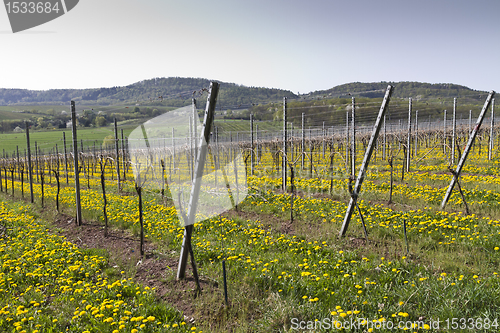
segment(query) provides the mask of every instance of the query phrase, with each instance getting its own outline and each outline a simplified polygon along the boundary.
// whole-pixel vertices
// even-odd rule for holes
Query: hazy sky
[[[50,89],[55,88],[91,88],[127,85],[143,79],[174,76],[207,78],[251,86],[283,88],[302,93],[326,89],[348,82],[413,81],[460,84],[475,89],[500,91],[500,0],[430,0],[418,1],[396,0],[333,0],[329,1],[225,0],[199,1],[167,0],[81,0],[77,6],[62,17],[24,32],[12,34],[5,8],[0,9],[0,32],[2,69],[0,73],[0,88]]]

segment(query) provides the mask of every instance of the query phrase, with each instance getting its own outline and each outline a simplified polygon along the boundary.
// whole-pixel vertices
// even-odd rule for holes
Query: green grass
[[[52,109],[57,115],[62,111],[69,111],[69,105],[16,105],[14,106],[0,106],[0,122],[4,120],[26,120],[46,116],[51,117],[53,112],[47,112]],[[56,143],[61,149],[63,145],[63,136],[62,132],[66,132],[67,148],[71,147],[72,137],[71,128],[59,129],[30,130],[30,139],[33,149],[35,141],[40,148],[46,150],[54,148]],[[95,142],[96,147],[100,147],[105,137],[109,135],[114,135],[113,125],[111,122],[108,126],[97,128],[78,128],[77,136],[80,146],[83,139],[83,147],[93,147]],[[0,134],[1,148],[10,155],[18,147],[24,153],[26,146],[26,137],[24,131],[20,133],[9,132]],[[94,109],[95,112],[102,111],[107,114],[118,113],[132,113],[134,106],[129,106],[122,105],[118,106],[77,106],[77,113],[83,109]],[[117,123],[119,131],[124,129],[124,135],[128,137],[131,132],[138,126],[146,121],[147,117],[124,120]],[[175,109],[171,107],[149,107],[152,109],[157,109],[162,113]],[[141,109],[146,108],[141,105]]]
[[[0,120],[8,120],[25,119],[29,118],[33,116],[35,117],[40,116],[47,115],[48,110],[54,110],[57,114],[64,110],[64,111],[70,112],[70,104],[66,105],[0,105]]]
[[[71,149],[72,141],[72,134],[71,129],[66,129],[62,130],[42,131],[30,131],[30,140],[32,149],[33,149],[36,141],[39,148],[46,152],[50,149],[54,148],[57,143],[59,152],[63,152],[63,136],[62,132],[66,132],[66,141],[67,149]],[[105,137],[109,135],[114,135],[113,127],[107,126],[108,127],[92,128],[78,128],[77,133],[78,145],[81,146],[81,140],[83,140],[84,147],[93,147],[94,143],[98,149],[102,144]],[[0,134],[0,142],[2,142],[2,147],[10,156],[15,150],[18,145],[21,154],[24,155],[24,149],[26,149],[26,136],[24,131],[20,133],[12,133]],[[120,127],[124,129],[124,135],[128,136],[131,131],[136,127],[132,124],[128,124]]]
[[[33,116],[36,116],[36,114],[28,113],[12,112],[14,111],[4,110],[0,109],[0,121],[11,120],[23,120],[28,119]]]
[[[219,129],[219,131],[229,132],[233,132],[248,133],[250,130],[250,122],[247,120],[218,119],[216,119],[213,126],[217,126]],[[276,122],[262,121],[264,122],[254,121],[254,130],[258,127],[259,131],[269,131],[273,133],[278,130],[282,130],[282,122]],[[236,133],[233,138],[235,140]]]

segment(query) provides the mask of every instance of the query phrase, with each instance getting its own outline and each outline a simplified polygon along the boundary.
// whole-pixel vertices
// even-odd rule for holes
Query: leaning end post
[[[341,237],[344,236],[348,228],[352,214],[356,206],[358,196],[360,192],[361,188],[371,157],[377,139],[381,128],[382,120],[384,116],[392,94],[393,90],[393,86],[388,85],[380,110],[374,126],[374,128],[361,166],[358,175],[347,209],[339,236]]]

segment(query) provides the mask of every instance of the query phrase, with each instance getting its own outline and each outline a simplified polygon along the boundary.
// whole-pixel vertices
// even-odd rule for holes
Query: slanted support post
[[[472,132],[468,142],[464,151],[459,161],[449,186],[446,192],[441,205],[441,209],[444,209],[453,189],[455,185],[458,180],[461,171],[476,137],[484,118],[487,110],[490,105],[495,94],[495,91],[491,90],[486,100]]]
[[[374,126],[372,134],[359,171],[349,204],[348,205],[346,213],[341,230],[339,235],[340,237],[344,236],[348,228],[352,214],[355,208],[357,203],[357,199],[360,192],[361,188],[375,145],[377,139],[381,128],[382,120],[384,116],[392,94],[393,90],[393,86],[388,85],[379,113]]]
[[[193,267],[193,271],[196,275],[196,268],[194,265],[194,261],[191,243],[191,237],[196,214],[198,201],[201,188],[201,182],[206,159],[208,151],[208,145],[210,140],[210,136],[215,110],[216,101],[219,89],[219,84],[216,82],[211,82],[208,95],[201,138],[198,146],[199,148],[195,166],[195,173],[193,179],[188,208],[187,215],[183,212],[185,230],[181,250],[177,274],[177,279],[184,279],[187,264],[188,254],[191,253]]]

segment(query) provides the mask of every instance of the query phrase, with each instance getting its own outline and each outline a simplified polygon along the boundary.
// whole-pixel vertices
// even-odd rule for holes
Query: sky
[[[156,77],[198,77],[251,86],[287,89],[295,93],[306,93],[350,82],[411,81],[460,84],[477,90],[500,90],[500,0],[465,1],[461,0],[329,0],[257,0],[247,1],[233,0],[191,1],[165,0],[81,0],[73,9],[55,20],[22,32],[12,33],[6,9],[0,9],[0,58],[3,64],[0,74],[0,88],[20,88],[42,90],[62,88],[91,88],[121,86]]]

